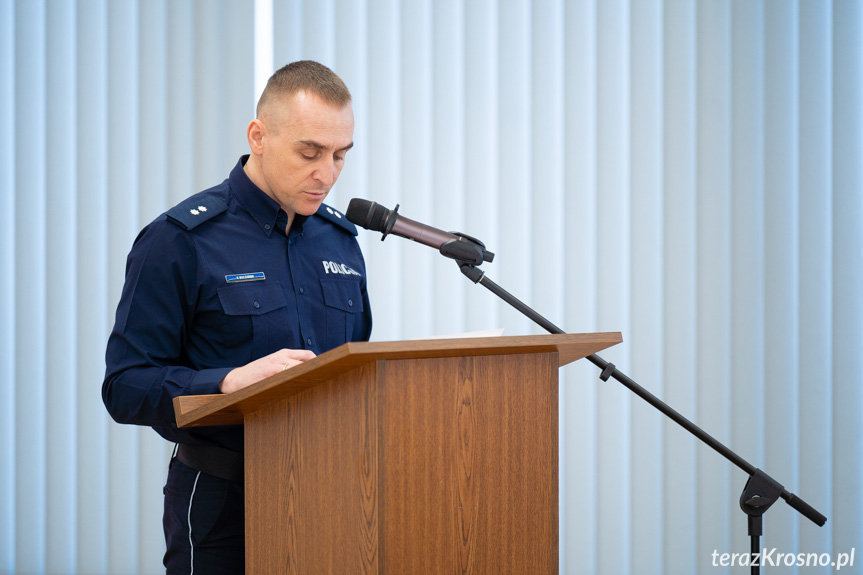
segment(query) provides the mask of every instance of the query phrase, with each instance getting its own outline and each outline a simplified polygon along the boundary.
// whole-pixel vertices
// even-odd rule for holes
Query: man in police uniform
[[[246,132],[251,154],[242,158],[224,182],[179,204],[142,229],[127,259],[125,284],[107,347],[103,399],[110,414],[118,422],[151,426],[179,448],[170,465],[165,492],[164,526],[167,545],[164,561],[168,573],[242,573],[244,569],[243,431],[241,426],[177,429],[171,399],[179,395],[231,393],[348,341],[368,340],[372,328],[363,258],[355,238],[357,229],[338,212],[322,203],[341,172],[347,151],[352,147],[354,122],[350,93],[340,78],[320,63],[305,61],[287,65],[271,77]]]

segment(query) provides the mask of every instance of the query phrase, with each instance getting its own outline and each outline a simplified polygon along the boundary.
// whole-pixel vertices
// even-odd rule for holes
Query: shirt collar
[[[244,169],[245,162],[249,159],[249,155],[243,155],[239,160],[237,164],[231,172],[229,179],[231,190],[239,202],[261,227],[268,237],[279,225],[283,236],[287,220],[278,203],[259,188],[250,180]],[[302,232],[303,224],[308,217],[297,214],[294,218],[291,231]]]

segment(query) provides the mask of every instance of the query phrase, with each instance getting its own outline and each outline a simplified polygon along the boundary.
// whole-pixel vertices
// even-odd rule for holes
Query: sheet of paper
[[[496,328],[498,329],[485,330],[469,332],[465,332],[456,334],[440,335],[418,338],[414,339],[451,339],[470,338],[493,337],[497,337],[502,335],[505,328]]]

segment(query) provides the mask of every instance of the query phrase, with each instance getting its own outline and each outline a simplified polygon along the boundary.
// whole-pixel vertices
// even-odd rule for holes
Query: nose
[[[338,174],[335,162],[332,157],[324,157],[320,166],[316,170],[314,178],[325,185],[330,186],[334,184]]]

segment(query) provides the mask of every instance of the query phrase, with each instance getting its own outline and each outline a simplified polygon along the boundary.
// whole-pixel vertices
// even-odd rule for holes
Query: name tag
[[[252,273],[234,274],[225,276],[227,283],[233,283],[253,281],[261,281],[266,279],[264,272],[254,272]]]

